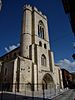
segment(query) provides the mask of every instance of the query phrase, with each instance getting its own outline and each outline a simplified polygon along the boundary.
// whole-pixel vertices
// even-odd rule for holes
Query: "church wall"
[[[54,78],[56,86],[56,88],[61,88],[62,90],[63,86],[62,75],[62,72],[59,66],[60,65],[55,65],[54,72]]]
[[[16,48],[13,50],[4,55],[0,58],[1,60],[6,62],[11,60],[12,58],[12,60],[15,59],[19,54],[20,56],[20,48],[18,48],[20,47]]]
[[[45,74],[48,73],[52,76],[52,73],[50,71],[49,61],[48,50],[47,50],[43,48],[38,46],[37,49],[37,56],[38,54],[37,58],[38,64],[37,63],[38,69],[38,83],[42,85],[42,81]],[[46,57],[46,66],[43,66],[41,63],[41,57],[43,53]]]
[[[8,82],[12,83],[11,79],[12,79],[12,73],[13,73],[13,69],[15,69],[13,67],[14,66],[14,62],[13,61],[12,62],[6,62],[4,63],[4,79],[3,79],[5,83],[5,77]],[[5,69],[7,69],[6,73],[5,73]],[[6,74],[6,75],[5,75]]]
[[[47,50],[50,50],[50,46],[48,41],[44,41],[46,40],[40,38],[37,36],[35,36],[35,41],[36,39],[35,43],[39,45],[40,40],[42,44],[43,49],[44,48],[44,44],[46,44]]]
[[[2,75],[2,83],[6,83],[11,84],[7,87],[4,88],[7,90],[12,91],[12,87],[13,79],[13,75],[14,65],[14,61],[9,61],[11,62],[4,62],[3,66],[1,67],[3,67],[2,72],[3,72]]]
[[[12,66],[14,66],[13,75],[13,80],[12,84],[13,82],[13,88],[12,90],[14,93],[16,89],[17,92],[17,84],[19,80],[16,80],[18,79],[16,78],[20,76],[17,76],[19,69],[18,71],[19,66],[18,63],[18,59],[17,57],[14,61],[14,65]]]
[[[20,58],[20,75],[19,88],[20,88],[19,91],[25,91],[25,87],[24,89],[25,85],[26,84],[31,84],[32,82],[32,61],[24,58]],[[26,85],[26,87],[27,87],[27,86]]]
[[[50,70],[49,65],[49,61],[48,50],[43,48],[39,46],[37,47],[37,51],[38,55],[37,53],[38,57],[37,55],[38,63],[38,67],[40,67],[39,70],[43,69]],[[46,66],[41,65],[41,57],[43,53],[46,57]]]
[[[55,67],[55,72],[54,73],[55,77],[55,81],[56,87],[58,85],[59,87],[59,76],[58,69],[59,68]]]

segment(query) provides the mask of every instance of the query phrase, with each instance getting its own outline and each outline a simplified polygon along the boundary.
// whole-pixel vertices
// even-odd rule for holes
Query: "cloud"
[[[71,62],[70,60],[66,59],[62,60],[61,60],[57,63],[61,66],[60,67],[65,69],[69,71],[70,72],[75,72],[75,62]]]
[[[8,52],[9,52],[8,48],[6,47],[5,46],[5,51]]]
[[[19,43],[16,45],[12,45],[8,47],[5,47],[5,51],[8,52],[9,52],[13,50],[19,46],[20,44]]]

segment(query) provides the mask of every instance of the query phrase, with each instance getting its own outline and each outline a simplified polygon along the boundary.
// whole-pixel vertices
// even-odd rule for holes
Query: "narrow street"
[[[10,95],[10,93],[6,93],[0,94],[0,100],[75,100],[75,89],[72,89],[68,90],[64,92],[61,94],[60,94],[57,96],[53,98],[47,98],[41,97],[43,98],[39,97],[33,97],[22,95],[15,94],[11,93]]]
[[[53,100],[75,100],[75,89],[72,89],[68,91],[63,93],[64,94],[61,94],[58,96],[52,99]]]

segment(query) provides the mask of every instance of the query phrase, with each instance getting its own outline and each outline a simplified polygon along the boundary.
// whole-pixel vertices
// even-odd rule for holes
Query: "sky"
[[[38,9],[39,10],[48,17],[48,25],[49,37],[50,41],[51,51],[53,51],[54,55],[54,62],[57,63],[66,68],[70,71],[75,71],[75,62],[72,57],[72,55],[75,51],[74,45],[75,47],[75,41],[74,37],[69,20],[69,16],[65,14],[63,6],[61,0],[2,0],[2,8],[0,12],[0,56],[4,55],[5,54],[11,50],[19,46],[20,40],[21,26],[23,10],[23,6],[26,4],[30,4],[32,6],[36,6]]]

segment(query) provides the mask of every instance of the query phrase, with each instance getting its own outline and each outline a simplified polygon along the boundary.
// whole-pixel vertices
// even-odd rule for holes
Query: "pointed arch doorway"
[[[42,82],[42,88],[45,89],[49,89],[51,85],[52,88],[54,84],[54,83],[53,79],[51,75],[47,73],[47,74],[44,75]]]

